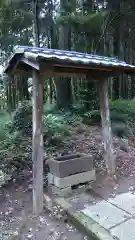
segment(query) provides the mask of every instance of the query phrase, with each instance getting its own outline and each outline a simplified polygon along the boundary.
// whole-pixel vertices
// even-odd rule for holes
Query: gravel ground
[[[21,240],[31,239],[34,240],[38,239],[43,240],[73,240],[71,239],[78,240],[87,240],[88,238],[88,237],[84,235],[75,228],[74,226],[67,222],[65,223],[61,218],[61,220],[56,219],[53,215],[46,213],[43,214],[43,215],[39,217],[35,220],[31,220],[27,225],[27,226],[23,231],[21,235]]]
[[[15,232],[16,236],[18,233],[18,229],[24,219],[32,215],[32,192],[31,177],[30,175],[11,183],[7,187],[0,189],[0,240],[7,240],[11,233]],[[84,235],[72,225],[68,221],[67,217],[64,214],[62,209],[58,206],[54,206],[50,211],[44,211],[42,215],[36,219],[31,219],[22,230],[20,239],[25,240],[29,239],[34,240],[40,239],[41,240],[57,240],[55,239],[64,240],[72,239],[77,240],[84,240],[89,239]]]

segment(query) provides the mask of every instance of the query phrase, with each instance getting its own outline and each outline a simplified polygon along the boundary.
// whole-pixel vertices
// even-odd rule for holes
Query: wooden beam
[[[106,72],[111,72],[114,70],[112,69],[111,68],[100,65],[90,64],[83,64],[75,63],[65,62],[48,60],[44,61],[43,60],[41,61],[40,59],[39,64],[40,62],[40,67],[41,71],[44,70],[46,65],[47,65],[49,69],[57,68],[62,69],[65,71],[67,71],[67,69],[72,69],[72,71],[77,72],[79,70],[83,71],[96,70],[94,71],[98,70]]]
[[[47,60],[42,57],[38,59],[41,67],[42,68],[44,69],[44,66],[46,66],[46,64],[52,66],[64,68],[69,68],[71,67],[77,70],[78,69],[82,69],[82,71],[87,69],[88,70],[94,69],[95,70],[101,70],[103,72],[113,72],[115,76],[118,75],[123,74],[121,73],[131,74],[131,75],[135,73],[135,68],[126,67],[117,65],[116,66],[112,65],[111,66],[99,64],[94,63],[86,64],[81,63],[77,62],[73,62],[71,63],[70,61],[62,60],[62,61],[58,59],[52,60]]]
[[[53,77],[58,76],[67,77],[71,77],[75,76],[84,77],[88,76],[93,79],[95,80],[103,78],[111,77],[116,75],[118,75],[113,73],[115,72],[109,71],[111,70],[107,71],[102,69],[84,68],[86,67],[82,68],[77,67],[77,68],[70,66],[62,66],[50,65],[48,64],[46,69],[44,64],[41,64],[41,72],[42,76],[44,73],[46,76]]]
[[[33,61],[23,57],[21,58],[21,62],[22,62],[31,67],[37,70],[40,70],[40,67],[38,61]]]
[[[33,214],[37,216],[37,215],[41,213],[43,209],[43,128],[42,124],[43,104],[43,80],[40,75],[39,71],[35,70],[33,70],[33,150],[32,154],[33,166]]]
[[[99,88],[100,95],[100,107],[101,113],[102,129],[103,139],[104,143],[105,159],[107,170],[109,175],[113,176],[115,173],[115,157],[112,144],[112,137],[111,128],[110,115],[109,104],[108,87],[108,81],[109,80],[105,79],[101,81],[99,81],[100,89]]]

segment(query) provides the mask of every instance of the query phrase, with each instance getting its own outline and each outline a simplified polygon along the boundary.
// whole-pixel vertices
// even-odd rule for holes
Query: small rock
[[[64,223],[68,223],[68,217],[65,217],[64,219]]]
[[[125,151],[123,152],[128,152],[128,141],[125,139],[121,139],[120,142],[120,150]]]
[[[43,228],[42,227],[41,223],[39,223],[38,226],[39,229]]]
[[[119,186],[114,186],[113,188],[115,191],[118,187]]]
[[[10,211],[13,211],[13,208],[11,207],[9,207],[8,210],[8,211],[12,212]]]
[[[133,191],[134,189],[134,187],[132,186],[131,187],[130,186],[128,190],[130,191]]]
[[[28,186],[28,190],[32,190],[33,188],[32,184],[29,184]]]
[[[32,239],[33,238],[33,234],[29,234],[25,237],[27,237],[27,239]]]
[[[61,233],[59,232],[55,232],[55,239],[58,239],[56,240],[60,239],[61,235]]]
[[[110,194],[111,199],[112,198],[115,198],[116,194],[114,193]]]
[[[14,234],[14,236],[18,236],[19,235],[18,231],[15,231]]]
[[[52,235],[54,234],[54,229],[50,229],[50,230],[49,234]]]
[[[39,218],[40,223],[44,223],[45,221],[46,220],[42,217]]]
[[[64,235],[63,240],[68,240],[68,238],[69,237],[65,236]]]
[[[61,215],[57,215],[57,219],[60,219],[58,220],[62,219],[62,216]]]
[[[9,214],[9,212],[5,212],[5,216],[8,216]]]

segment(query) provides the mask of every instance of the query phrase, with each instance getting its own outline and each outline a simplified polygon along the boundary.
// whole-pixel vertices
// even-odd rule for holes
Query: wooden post
[[[39,72],[37,70],[33,70],[33,150],[32,154],[33,166],[33,214],[37,216],[38,214],[42,212],[43,208],[43,128],[42,124],[43,104],[43,82]]]
[[[112,140],[111,126],[110,117],[109,103],[108,88],[108,79],[102,79],[104,80],[100,80],[100,90],[99,88],[100,94],[100,107],[101,115],[102,127],[102,131],[104,143],[105,159],[107,170],[109,175],[113,176],[115,173],[115,155],[113,151]]]

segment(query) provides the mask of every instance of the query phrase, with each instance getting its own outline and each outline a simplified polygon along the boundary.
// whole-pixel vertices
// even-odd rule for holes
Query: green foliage
[[[73,105],[72,105],[70,109],[71,109],[71,112],[79,116],[79,115],[82,116],[85,112],[85,105],[83,104],[75,104]]]
[[[23,137],[21,132],[14,132],[10,133],[11,119],[11,117],[6,112],[2,112],[1,110],[0,115],[0,168],[5,172],[10,172],[10,174],[13,169],[20,170],[16,167],[20,165],[22,170],[24,168],[31,162],[26,160],[29,160],[27,159],[24,157],[24,153],[21,152],[21,148],[20,148],[22,141]],[[27,163],[26,165],[23,161],[19,160],[24,158]],[[26,152],[26,147],[25,149],[25,154]],[[15,163],[14,161],[15,159]]]
[[[63,116],[59,115],[48,114],[47,116],[44,116],[44,130],[47,134],[47,135],[51,136],[50,135],[54,136],[52,135],[68,135],[69,133],[68,125],[64,123],[64,119]]]
[[[8,129],[7,122],[9,122],[10,118],[9,114],[2,111],[0,111],[0,142],[4,141],[6,139],[7,135],[7,133]]]
[[[112,132],[117,136],[121,138],[127,136],[128,136],[128,129],[124,123],[117,122],[119,123],[116,122],[112,124]]]
[[[111,102],[110,105],[111,115],[112,125],[112,129],[115,135],[116,134],[118,136],[131,136],[135,134],[135,123],[134,125],[135,119],[135,101],[134,99],[132,100],[116,100]]]
[[[106,13],[104,12],[100,12],[98,13],[92,13],[84,15],[81,14],[83,13],[70,14],[70,13],[66,15],[64,13],[64,16],[60,16],[57,20],[57,23],[62,24],[71,24],[78,29],[87,29],[88,32],[89,30],[95,33],[100,32],[100,28],[103,22],[103,20],[106,15]]]
[[[43,108],[44,115],[49,114],[53,114],[58,113],[58,110],[56,104],[45,104]]]
[[[124,114],[123,116],[128,120],[130,121],[134,121],[135,119],[135,101],[134,99],[132,100],[116,100],[111,102],[110,105],[110,109],[111,111],[115,111],[115,113]]]
[[[111,101],[110,104],[110,116],[112,124],[112,129],[113,133],[119,137],[128,136],[134,135],[135,131],[135,123],[134,125],[135,117],[135,100],[117,100],[115,101]],[[84,112],[83,119],[83,123],[89,125],[96,124],[100,124],[101,119],[99,110],[93,110],[85,113]]]
[[[44,113],[43,124],[45,137],[48,136],[61,135],[68,135],[69,133],[68,126],[66,123],[64,114],[61,112],[60,111],[56,113],[55,108],[50,109],[48,108],[44,108]],[[8,127],[9,127],[10,131],[21,131],[26,134],[31,134],[32,132],[32,109],[31,102],[24,101],[17,109],[16,109],[13,115],[12,123],[10,123]],[[50,113],[53,112],[55,113]]]
[[[22,133],[23,132],[12,132],[12,134],[9,133],[7,129],[6,134],[6,139],[5,137],[3,141],[0,138],[0,167],[4,172],[9,173],[11,174],[13,171],[17,171],[18,172],[24,169],[28,169],[29,168],[31,169],[32,160],[31,151],[31,147],[29,151],[29,149],[28,146],[32,144],[31,139],[29,143],[29,141],[28,136],[25,142],[25,138]]]
[[[3,6],[0,12],[0,16],[1,22],[0,20],[1,37],[0,41],[2,50],[6,51],[6,53],[7,55],[13,51],[13,47],[16,43],[26,45],[30,43],[30,38],[32,37],[32,33],[31,29],[33,16],[31,12],[28,9],[28,8],[27,4],[23,4],[23,6],[22,8],[21,1],[7,1],[10,3],[5,6]],[[4,21],[4,25],[3,23]],[[29,27],[29,31],[28,29]]]
[[[31,134],[32,130],[32,107],[31,102],[25,101],[15,110],[15,111],[13,115],[12,125],[12,129],[14,129],[16,131],[22,131],[28,134]]]
[[[11,134],[7,132],[6,137],[2,143],[0,149],[4,148],[3,147],[8,149],[9,148],[14,149],[12,148],[19,147],[22,142],[22,132],[18,131],[16,131]]]
[[[110,111],[110,117],[112,122],[123,122],[124,123],[128,121],[128,114],[123,114],[125,113],[119,112],[119,111],[115,109],[115,110]]]
[[[92,85],[91,87],[89,86],[90,89],[86,88],[82,89],[84,88],[80,89],[79,93],[80,97],[80,98],[83,103],[86,110],[87,111],[97,109],[99,108],[99,97],[98,99],[96,92],[97,94],[96,88]]]
[[[91,110],[93,111],[86,112],[83,117],[83,123],[86,124],[90,125],[95,124],[99,124],[101,120],[100,111],[98,110]]]

